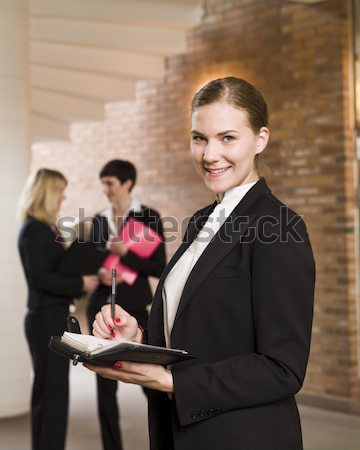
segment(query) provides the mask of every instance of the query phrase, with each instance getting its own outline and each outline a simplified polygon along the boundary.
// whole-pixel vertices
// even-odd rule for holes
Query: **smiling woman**
[[[259,178],[254,163],[255,157],[265,149],[269,138],[269,131],[264,125],[260,130],[254,131],[250,125],[247,112],[239,109],[224,101],[220,101],[195,109],[192,115],[192,129],[191,152],[196,169],[203,179],[208,189],[216,193],[223,193],[234,187],[253,182]]]
[[[301,218],[273,196],[265,181],[259,174],[259,157],[268,144],[267,107],[262,95],[245,80],[229,77],[209,82],[195,95],[192,104],[192,134],[190,148],[194,164],[208,189],[216,194],[218,201],[195,213],[190,221],[183,242],[165,269],[157,288],[146,333],[146,342],[155,345],[186,349],[200,358],[166,367],[118,361],[114,368],[88,367],[106,377],[148,387],[149,409],[149,426],[151,450],[187,450],[201,447],[210,450],[302,450],[301,426],[294,395],[302,387],[308,359],[312,323],[315,268],[311,247],[305,225]],[[121,308],[116,311],[114,322],[107,304],[96,317],[93,327],[95,335],[111,339],[114,328],[118,339],[128,338],[140,342],[142,334],[134,318]]]

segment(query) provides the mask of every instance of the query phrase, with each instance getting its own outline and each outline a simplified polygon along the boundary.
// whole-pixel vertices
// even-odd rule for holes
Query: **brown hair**
[[[60,171],[45,168],[41,168],[36,172],[31,174],[28,178],[19,200],[18,209],[18,216],[21,222],[25,221],[31,216],[44,223],[51,225],[56,222],[58,195],[59,189],[61,189],[68,184],[64,175]]]
[[[268,114],[267,105],[261,93],[252,85],[248,82],[242,79],[234,77],[227,77],[218,79],[211,81],[204,86],[193,96],[191,107],[193,113],[197,108],[217,102],[225,102],[230,104],[236,108],[243,110],[247,113],[249,125],[255,134],[259,133],[260,129],[268,126]],[[261,158],[261,154],[255,155],[255,167],[258,174],[261,175],[268,171]]]

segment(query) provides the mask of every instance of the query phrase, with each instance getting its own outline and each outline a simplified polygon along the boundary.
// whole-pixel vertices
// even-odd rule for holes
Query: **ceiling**
[[[186,51],[186,32],[200,23],[203,13],[203,0],[30,0],[30,50],[31,120],[32,140],[67,140],[69,135],[69,125],[74,122],[100,120],[104,118],[104,104],[109,101],[119,101],[133,98],[137,80],[163,76],[165,68],[166,57]]]

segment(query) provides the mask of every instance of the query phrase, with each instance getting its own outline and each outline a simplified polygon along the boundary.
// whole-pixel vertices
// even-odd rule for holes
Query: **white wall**
[[[26,290],[17,250],[17,238],[18,228],[15,217],[17,199],[28,174],[30,156],[28,136],[28,27],[27,0],[0,0],[0,203],[1,207],[0,234],[0,340],[1,349],[0,390],[0,417],[6,417],[29,411],[30,381],[31,372],[27,346],[24,336],[23,324],[26,302]]]

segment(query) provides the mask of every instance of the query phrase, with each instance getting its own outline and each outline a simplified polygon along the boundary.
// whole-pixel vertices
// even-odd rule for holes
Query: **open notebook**
[[[63,332],[63,336],[53,336],[49,343],[49,348],[60,354],[73,360],[74,366],[78,362],[87,362],[98,365],[109,366],[113,366],[116,361],[127,361],[147,363],[164,365],[164,366],[196,358],[184,350],[173,349],[131,342],[122,342],[99,338],[94,336],[67,332]]]

